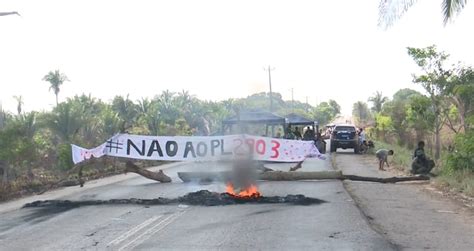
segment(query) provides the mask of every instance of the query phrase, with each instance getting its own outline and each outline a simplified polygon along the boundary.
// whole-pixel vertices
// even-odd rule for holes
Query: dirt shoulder
[[[362,213],[374,229],[384,236],[392,243],[402,249],[471,250],[474,245],[472,235],[474,231],[474,214],[472,209],[455,202],[451,199],[438,193],[429,182],[409,182],[394,184],[381,184],[377,183],[345,181],[344,186],[356,202]],[[396,175],[402,175],[403,173],[393,168],[388,171],[378,171],[378,164],[373,155],[355,155],[351,153],[340,152],[333,154],[333,164],[336,169],[342,170],[344,174],[349,174],[374,177],[388,177]]]

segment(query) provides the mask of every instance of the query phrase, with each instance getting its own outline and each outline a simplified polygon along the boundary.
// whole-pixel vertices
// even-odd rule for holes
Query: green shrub
[[[70,169],[73,167],[72,154],[71,148],[70,144],[62,144],[58,146],[58,168],[65,171]]]
[[[474,172],[467,170],[459,170],[455,171],[451,170],[448,174],[444,168],[436,179],[435,182],[438,186],[447,187],[451,190],[457,192],[461,192],[469,196],[474,196]]]
[[[464,134],[458,134],[455,139],[455,146],[453,151],[448,154],[446,164],[447,171],[467,170],[474,172],[474,132],[472,130]]]

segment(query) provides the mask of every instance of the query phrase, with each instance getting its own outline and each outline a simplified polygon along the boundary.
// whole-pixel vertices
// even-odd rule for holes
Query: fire
[[[226,187],[226,193],[227,193],[233,196],[241,198],[257,198],[261,196],[260,192],[258,190],[257,186],[252,184],[250,185],[246,188],[242,190],[238,193],[237,194],[234,190],[233,184],[229,182]]]

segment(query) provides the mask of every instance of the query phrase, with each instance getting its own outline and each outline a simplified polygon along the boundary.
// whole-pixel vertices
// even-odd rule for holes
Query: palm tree
[[[368,101],[373,103],[373,105],[371,109],[376,113],[380,113],[382,109],[383,104],[388,101],[388,98],[383,96],[382,92],[377,91],[372,97],[369,97]]]
[[[84,124],[83,111],[77,107],[71,102],[64,102],[54,108],[52,112],[46,114],[41,118],[43,123],[45,127],[49,128],[55,135],[61,139],[63,143],[68,143],[72,141],[78,133],[81,128]]]
[[[368,107],[366,103],[361,101],[359,101],[353,104],[353,110],[352,112],[353,116],[358,123],[364,125],[369,121],[370,117],[370,113]]]
[[[133,103],[134,102],[129,99],[129,95],[128,94],[125,98],[121,96],[117,96],[113,99],[112,104],[112,108],[118,115],[121,120],[120,132],[123,133],[127,131],[129,129],[133,127],[136,121],[135,121],[139,115],[139,107]]]
[[[4,110],[3,110],[1,102],[0,103],[0,130],[6,127],[7,123],[11,120],[12,116],[7,112]]]
[[[58,95],[60,91],[60,86],[66,81],[70,81],[64,73],[60,73],[60,71],[58,70],[53,71],[55,72],[51,71],[46,75],[44,76],[42,80],[45,81],[49,82],[51,85],[49,89],[49,90],[53,90],[54,94],[55,92],[56,100],[56,107],[58,104]]]
[[[18,115],[21,115],[22,110],[22,106],[24,103],[22,99],[22,96],[13,96],[14,98],[17,102],[17,109]]]
[[[415,0],[381,0],[379,4],[379,26],[390,27],[393,23],[407,12],[409,8],[413,6],[417,1]],[[463,10],[467,3],[467,0],[442,0],[442,10],[444,18],[444,26],[455,17],[454,16],[458,14]]]

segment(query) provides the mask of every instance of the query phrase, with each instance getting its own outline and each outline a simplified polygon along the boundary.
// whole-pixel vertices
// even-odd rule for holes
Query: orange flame
[[[237,194],[234,190],[233,184],[229,182],[226,187],[226,193],[227,193],[233,196],[241,198],[257,198],[261,196],[260,192],[258,190],[257,186],[256,186],[252,184],[246,188],[242,190],[238,193]]]

